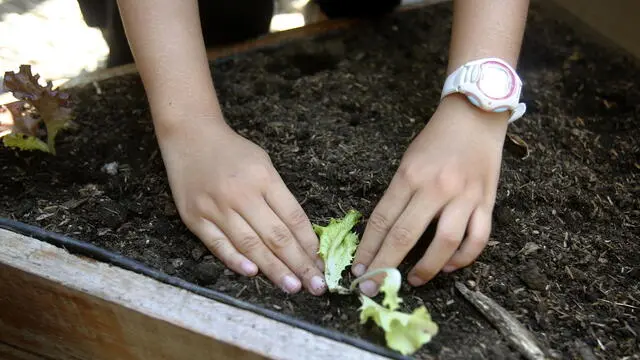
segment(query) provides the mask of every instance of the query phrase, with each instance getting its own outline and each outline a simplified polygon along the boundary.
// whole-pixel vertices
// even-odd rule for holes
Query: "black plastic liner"
[[[0,227],[23,235],[28,236],[64,249],[70,253],[84,256],[128,270],[154,279],[163,283],[178,287],[228,305],[255,313],[280,322],[305,330],[314,334],[357,347],[366,351],[393,359],[411,359],[396,352],[355,337],[346,335],[342,333],[306,322],[299,319],[246,302],[225,294],[184,280],[164,273],[149,267],[140,262],[89,243],[31,225],[5,218],[0,218]]]

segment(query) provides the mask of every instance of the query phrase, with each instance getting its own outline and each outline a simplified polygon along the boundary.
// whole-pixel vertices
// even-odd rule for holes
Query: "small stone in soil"
[[[342,321],[346,321],[348,320],[348,316],[346,314],[342,314],[340,317],[340,318]]]
[[[225,276],[233,276],[235,274],[232,270],[228,269],[225,269],[223,273],[224,273]]]
[[[114,176],[118,174],[118,162],[114,162],[116,161],[104,164],[101,170],[109,175]]]
[[[183,266],[184,262],[184,260],[180,258],[176,258],[172,260],[171,259],[171,264],[175,269],[179,269]]]
[[[272,306],[277,310],[282,310],[282,307],[278,305],[273,304]]]

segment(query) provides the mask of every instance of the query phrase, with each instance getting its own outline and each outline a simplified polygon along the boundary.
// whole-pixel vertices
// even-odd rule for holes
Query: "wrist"
[[[510,114],[509,112],[496,112],[486,111],[472,104],[463,94],[457,93],[453,93],[443,98],[439,104],[438,109],[442,109],[447,112],[452,111],[464,116],[458,116],[455,118],[462,118],[467,119],[470,121],[478,122],[487,126],[506,130]]]
[[[203,109],[199,111],[190,111],[192,109],[180,107],[160,109],[153,112],[153,122],[157,138],[161,141],[176,138],[183,138],[191,134],[202,133],[207,133],[209,137],[212,132],[218,134],[224,134],[233,131],[225,121],[221,110],[216,106],[211,106],[207,109]]]
[[[426,126],[431,127],[433,131],[444,131],[448,128],[460,133],[460,138],[469,138],[470,135],[476,141],[488,143],[494,143],[498,147],[502,146],[507,131],[509,115],[508,113],[497,113],[485,111],[471,104],[465,96],[457,93],[444,97],[436,110],[436,114]]]

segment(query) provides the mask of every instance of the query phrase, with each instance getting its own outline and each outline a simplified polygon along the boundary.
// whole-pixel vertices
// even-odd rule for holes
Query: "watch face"
[[[515,86],[515,80],[514,75],[508,68],[497,62],[490,61],[481,65],[481,76],[477,83],[478,88],[487,96],[494,99],[503,99],[507,98],[513,94]]]

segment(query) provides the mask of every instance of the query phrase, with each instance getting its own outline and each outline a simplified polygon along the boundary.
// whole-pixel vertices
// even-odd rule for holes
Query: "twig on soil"
[[[455,285],[459,292],[481,312],[521,353],[525,357],[530,360],[540,360],[545,359],[545,353],[538,345],[533,335],[514,317],[509,312],[487,296],[478,291],[471,291],[465,285],[460,282],[456,282]]]
[[[262,295],[259,284],[257,280],[258,279],[254,279],[254,283],[256,288],[257,293],[261,296]]]
[[[602,342],[598,337],[592,327],[589,327],[589,330],[592,336],[596,341],[599,347],[602,351],[606,351],[606,349]]]
[[[629,324],[625,321],[624,323],[625,325],[625,329],[626,329],[632,334],[636,337],[638,337],[638,333],[631,328]]]
[[[634,309],[640,309],[640,307],[635,306],[623,303],[615,302],[610,301],[605,299],[598,299],[601,301],[612,305],[626,307]]]
[[[272,287],[271,286],[271,284],[269,283],[261,277],[256,277],[257,280],[261,282],[268,288]]]
[[[639,301],[632,296],[633,295],[628,294],[627,297],[633,301],[639,304],[640,304],[640,301]]]
[[[238,292],[235,297],[239,297],[247,288],[247,287],[245,284]]]

